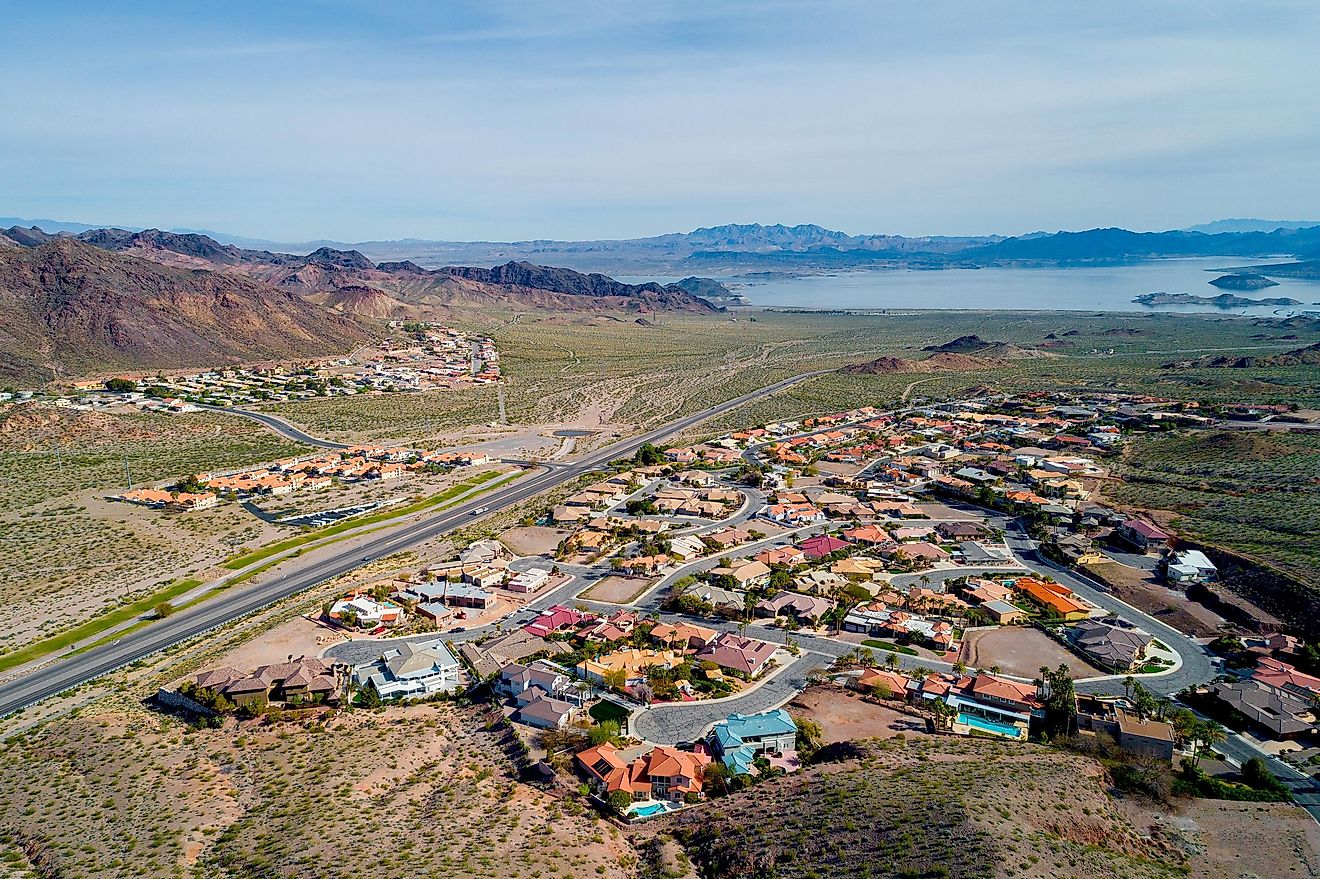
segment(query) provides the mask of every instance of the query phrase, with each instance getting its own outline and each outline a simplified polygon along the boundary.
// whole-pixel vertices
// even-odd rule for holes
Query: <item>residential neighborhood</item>
[[[729,434],[697,445],[664,450],[661,463],[626,461],[582,481],[507,538],[485,537],[462,549],[456,558],[364,585],[325,606],[322,619],[352,639],[328,652],[346,667],[347,686],[365,705],[441,698],[487,700],[535,759],[554,765],[562,752],[601,806],[632,822],[699,805],[713,795],[802,768],[803,717],[786,706],[804,689],[825,687],[856,695],[914,735],[980,737],[1024,743],[1066,733],[1105,737],[1134,758],[1155,756],[1169,764],[1197,753],[1199,729],[1172,718],[1141,681],[1168,694],[1170,680],[1191,680],[1196,710],[1231,720],[1264,741],[1293,742],[1316,732],[1312,703],[1320,684],[1280,658],[1299,648],[1295,641],[1263,639],[1254,675],[1194,686],[1215,676],[1199,644],[1112,595],[1093,567],[1131,568],[1170,592],[1214,584],[1217,567],[1205,553],[1176,543],[1155,523],[1116,512],[1100,501],[1109,460],[1131,418],[1123,400],[1092,397],[1075,406],[1040,400],[965,401],[891,414],[870,408]],[[291,462],[231,479],[291,478],[351,466],[362,474],[393,465],[408,473],[441,461],[417,450],[373,448]],[[505,545],[534,538],[545,551],[521,555]],[[249,483],[220,482],[225,491],[249,490]]]

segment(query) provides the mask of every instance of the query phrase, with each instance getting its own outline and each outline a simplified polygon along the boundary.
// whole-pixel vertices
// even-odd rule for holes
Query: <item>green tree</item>
[[[382,703],[380,695],[373,682],[368,681],[366,685],[359,690],[358,697],[358,702],[361,707],[372,709],[379,707]]]
[[[628,792],[620,790],[610,792],[607,801],[611,808],[621,815],[625,814],[632,803],[632,797]]]
[[[155,614],[157,618],[163,619],[174,614],[176,609],[170,602],[162,601],[153,608]]]
[[[656,446],[648,442],[643,444],[635,454],[634,460],[638,466],[650,466],[663,463],[665,459],[663,452]]]
[[[1072,675],[1066,664],[1062,663],[1053,672],[1043,667],[1041,671],[1045,687],[1044,704],[1046,711],[1044,725],[1047,732],[1052,735],[1070,735],[1074,733],[1076,724],[1076,694]]]
[[[800,716],[794,718],[797,726],[796,743],[796,749],[803,758],[808,759],[821,747],[823,735],[820,725],[816,722],[808,718]]]
[[[106,389],[115,393],[129,393],[137,390],[137,382],[130,380],[116,377],[106,380],[104,384]]]

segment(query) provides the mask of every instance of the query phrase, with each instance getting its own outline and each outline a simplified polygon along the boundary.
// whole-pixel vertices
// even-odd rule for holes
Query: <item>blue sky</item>
[[[7,6],[0,27],[0,214],[146,226],[207,228],[277,240],[397,238],[491,239],[632,237],[728,222],[813,222],[854,233],[969,234],[1115,225],[1165,229],[1232,215],[1310,219],[1320,214],[1320,2],[1280,2],[854,2],[370,2],[142,3],[27,3]]]

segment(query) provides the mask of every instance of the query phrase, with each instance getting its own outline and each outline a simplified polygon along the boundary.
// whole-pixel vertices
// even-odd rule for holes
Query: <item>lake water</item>
[[[1003,268],[924,270],[873,270],[790,277],[722,276],[718,279],[759,306],[823,309],[1001,309],[1151,312],[1206,312],[1263,316],[1288,316],[1304,312],[1320,312],[1320,282],[1277,279],[1280,285],[1259,291],[1225,291],[1210,285],[1215,269],[1251,262],[1240,257],[1164,260],[1124,266],[1069,268]],[[1247,298],[1292,298],[1303,305],[1220,309],[1204,304],[1147,307],[1132,301],[1135,296],[1152,292],[1186,293],[1207,298],[1225,292]],[[651,278],[667,284],[678,278]]]

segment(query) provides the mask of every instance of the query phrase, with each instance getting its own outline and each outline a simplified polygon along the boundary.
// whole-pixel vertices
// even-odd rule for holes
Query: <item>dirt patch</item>
[[[1213,637],[1226,622],[1224,618],[1205,606],[1189,600],[1185,595],[1158,582],[1152,574],[1114,562],[1103,562],[1084,566],[1087,572],[1108,586],[1115,596],[1158,619],[1168,625],[1194,637]]]
[[[702,874],[743,879],[773,874],[784,879],[810,879],[826,872],[837,879],[913,877],[1052,879],[1059,877],[1114,876],[1126,879],[1167,879],[1178,874],[1185,856],[1162,841],[1145,838],[1106,794],[1103,769],[1092,760],[1036,746],[944,737],[871,741],[857,746],[858,756],[820,764],[725,797],[706,809],[685,811],[658,818],[636,834],[667,833],[680,841]]]
[[[651,585],[651,581],[647,579],[616,576],[609,576],[600,580],[583,593],[580,597],[592,600],[618,604],[627,604],[633,601]]]
[[[835,687],[821,687],[808,688],[787,706],[792,713],[801,714],[817,722],[821,726],[823,742],[827,744],[843,741],[853,741],[872,738],[890,738],[900,735],[927,735],[925,720],[891,707],[866,701],[858,694]]]
[[[253,638],[216,660],[215,667],[228,666],[241,670],[253,669],[260,665],[286,662],[290,657],[317,656],[331,645],[348,640],[342,633],[299,615]]]
[[[1241,803],[1211,800],[1181,800],[1175,813],[1159,811],[1142,801],[1123,800],[1120,807],[1133,823],[1155,837],[1164,839],[1189,853],[1189,875],[1198,879],[1265,879],[1278,876],[1320,876],[1320,826],[1302,808],[1288,804]]]
[[[508,529],[499,536],[499,541],[517,556],[551,555],[562,540],[572,533],[570,530],[539,526],[519,526]]]
[[[1001,627],[994,629],[973,631],[965,635],[959,658],[966,664],[978,669],[987,669],[996,664],[1004,674],[1035,679],[1042,665],[1054,669],[1061,663],[1066,664],[1075,678],[1095,677],[1103,673],[1039,630],[1019,627]]]
[[[381,712],[328,713],[313,720],[272,722],[265,718],[213,730],[189,731],[180,721],[151,713],[127,698],[48,723],[40,736],[9,743],[0,753],[0,828],[24,841],[46,867],[42,874],[160,877],[194,873],[213,876],[462,876],[523,879],[544,875],[624,879],[630,850],[622,836],[600,826],[577,802],[565,802],[520,783],[508,758],[508,740],[478,712],[440,704],[387,709]],[[383,860],[341,862],[336,853],[353,850],[371,828],[414,843],[397,847]]]

